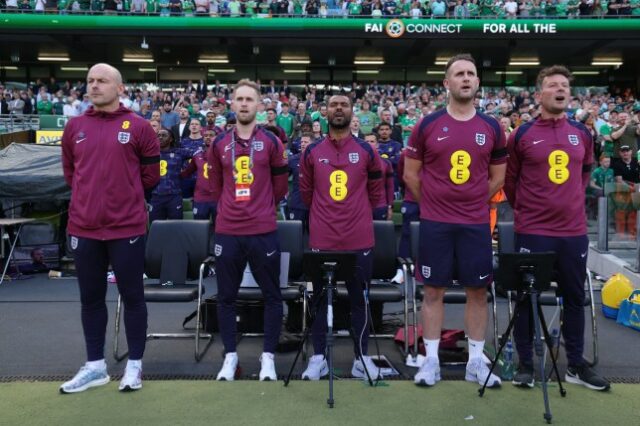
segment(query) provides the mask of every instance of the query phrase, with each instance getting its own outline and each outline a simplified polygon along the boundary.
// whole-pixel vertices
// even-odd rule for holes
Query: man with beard
[[[506,165],[505,136],[497,120],[475,111],[474,100],[479,84],[475,62],[470,54],[458,54],[447,62],[443,84],[450,94],[448,107],[422,119],[413,129],[408,143],[404,174],[404,182],[420,206],[420,236],[417,275],[424,281],[425,289],[422,309],[425,337],[426,359],[413,380],[418,386],[433,386],[440,378],[438,350],[444,311],[443,299],[445,291],[455,276],[466,292],[465,325],[469,348],[469,360],[466,367],[465,379],[482,385],[488,377],[488,387],[500,386],[500,379],[494,375],[489,376],[489,369],[483,360],[484,339],[487,322],[487,287],[492,279],[492,254],[488,200],[502,187]]]
[[[566,67],[556,65],[542,69],[538,74],[536,99],[541,107],[540,117],[519,127],[511,134],[508,145],[509,159],[504,191],[514,210],[516,252],[556,252],[557,283],[562,292],[564,309],[562,328],[568,363],[565,380],[570,383],[579,384],[591,389],[603,391],[611,388],[609,383],[583,360],[585,318],[584,311],[586,268],[589,245],[585,211],[585,190],[589,182],[593,156],[593,137],[585,125],[567,118],[565,111],[571,98],[571,73]],[[534,387],[531,308],[530,301],[526,299],[527,309],[520,311],[515,323],[514,336],[519,357],[519,367],[512,384],[527,387]]]
[[[336,95],[329,98],[328,110],[329,134],[322,140],[314,143],[305,150],[300,166],[300,192],[302,200],[310,209],[310,248],[314,250],[331,251],[351,251],[357,254],[357,264],[353,275],[346,283],[350,301],[352,330],[357,342],[354,349],[356,357],[352,369],[352,375],[361,378],[367,378],[366,370],[373,379],[381,373],[367,354],[367,347],[369,330],[363,290],[368,287],[371,278],[374,240],[372,213],[372,207],[380,206],[380,200],[384,197],[381,164],[378,154],[364,141],[354,138],[350,130],[352,106],[349,96]],[[312,327],[314,354],[301,377],[306,380],[318,380],[329,372],[325,358],[327,323],[327,313],[326,298],[318,299],[322,291],[322,282],[313,282],[316,314]]]
[[[289,155],[288,164],[289,170],[292,180],[291,190],[288,197],[288,212],[290,220],[298,220],[302,221],[304,230],[308,233],[309,225],[309,211],[308,206],[304,204],[300,197],[299,172],[300,162],[303,154],[306,149],[312,142],[312,134],[308,132],[307,133],[303,133],[299,140],[300,151],[301,152]]]
[[[218,136],[211,145],[208,152],[208,160],[210,167],[209,180],[218,210],[215,239],[216,272],[218,279],[218,322],[225,351],[224,362],[216,380],[234,381],[238,364],[238,356],[236,352],[236,301],[239,288],[247,262],[264,296],[264,339],[259,380],[277,380],[273,355],[278,343],[283,314],[282,299],[279,286],[280,266],[280,250],[277,232],[276,215],[276,205],[288,191],[288,170],[285,151],[281,141],[271,133],[256,125],[257,104],[260,98],[259,89],[255,82],[244,79],[235,84],[232,99],[232,107],[236,115],[237,122],[234,128]]]

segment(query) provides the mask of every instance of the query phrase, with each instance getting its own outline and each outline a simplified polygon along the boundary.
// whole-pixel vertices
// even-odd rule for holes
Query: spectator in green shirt
[[[596,197],[604,196],[605,185],[608,183],[614,183],[615,179],[613,169],[610,168],[611,162],[611,158],[602,153],[599,161],[599,165],[591,174],[591,178],[589,188],[589,192]]]
[[[40,115],[52,115],[53,111],[53,105],[49,98],[48,94],[44,93],[41,96],[41,100],[37,102],[37,113]]]
[[[281,107],[282,111],[280,115],[276,118],[276,124],[282,128],[287,136],[287,140],[292,140],[294,129],[294,119],[293,115],[289,114],[289,103],[282,103]]]
[[[361,111],[356,115],[360,121],[360,127],[363,134],[367,134],[372,132],[373,128],[377,126],[379,122],[379,118],[374,112],[370,111],[370,105],[369,101],[365,100],[362,103],[362,107]]]
[[[326,104],[320,104],[319,111],[312,112],[311,117],[313,121],[317,121],[320,123],[321,129],[322,134],[327,135],[329,128],[328,123],[327,108]]]

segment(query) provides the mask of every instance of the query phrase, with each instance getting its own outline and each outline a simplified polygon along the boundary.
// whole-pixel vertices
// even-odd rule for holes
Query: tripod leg
[[[328,360],[329,376],[329,397],[327,401],[330,408],[334,408],[333,387],[333,377],[334,373],[333,360],[333,343],[334,339],[333,332],[333,292],[334,288],[333,284],[330,280],[327,289],[327,322],[328,328],[326,336]]]
[[[539,314],[541,312],[541,308],[538,304],[538,294],[536,290],[532,288],[530,295],[532,308],[534,319],[534,344],[535,352],[538,358],[540,366],[541,383],[545,408],[544,419],[549,423],[551,423],[552,417],[549,404],[546,377],[544,366],[544,357],[541,338],[541,326]]]
[[[563,386],[561,380],[557,365],[557,361],[553,349],[553,343],[550,337],[544,315],[542,311],[542,307],[538,304],[538,310],[540,322],[542,325],[542,330],[544,334],[545,338],[546,345],[548,349],[551,358],[553,370],[556,376],[561,396],[566,396],[566,391]]]
[[[306,342],[311,332],[311,328],[315,319],[315,314],[319,306],[319,302],[324,294],[324,290],[319,294],[314,296],[314,301],[312,311],[312,316],[308,324],[305,328],[304,334],[293,362],[291,366],[288,374],[284,382],[284,387],[288,386],[292,375],[298,360],[301,354],[304,349]]]
[[[489,373],[481,389],[478,390],[480,398],[483,397],[488,381],[496,366],[498,362],[500,356],[505,346],[509,339],[510,334],[515,324],[516,319],[521,306],[520,306],[523,302],[522,300],[518,301],[518,302],[514,311],[514,315],[511,317],[510,321],[506,330],[500,338],[500,345],[497,351],[494,359],[491,365]]]

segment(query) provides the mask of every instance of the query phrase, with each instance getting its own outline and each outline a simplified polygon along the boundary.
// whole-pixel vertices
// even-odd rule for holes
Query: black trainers
[[[532,365],[526,364],[520,364],[516,372],[512,381],[512,384],[516,386],[523,387],[534,388],[534,369]]]
[[[565,376],[565,382],[582,385],[592,390],[605,391],[610,390],[610,385],[608,381],[602,377],[592,368],[586,365],[576,367],[568,366]]]

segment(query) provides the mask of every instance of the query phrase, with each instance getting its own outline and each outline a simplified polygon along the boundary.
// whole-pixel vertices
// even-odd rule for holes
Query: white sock
[[[85,365],[89,368],[93,370],[105,370],[107,366],[106,367],[106,363],[104,359],[100,359],[102,360],[92,361],[87,361]]]
[[[126,368],[133,368],[131,367],[141,368],[142,366],[142,361],[140,360],[130,360],[130,358],[127,362]]]
[[[468,342],[469,360],[476,358],[482,358],[483,354],[484,346],[485,342],[484,340],[480,341],[476,341],[470,338],[468,338]]]
[[[440,339],[434,339],[432,340],[424,338],[423,339],[425,347],[425,351],[426,357],[431,357],[435,358],[439,360],[438,352]]]
[[[262,355],[263,357],[266,356],[273,360],[274,359],[274,355],[273,353],[263,352]]]

